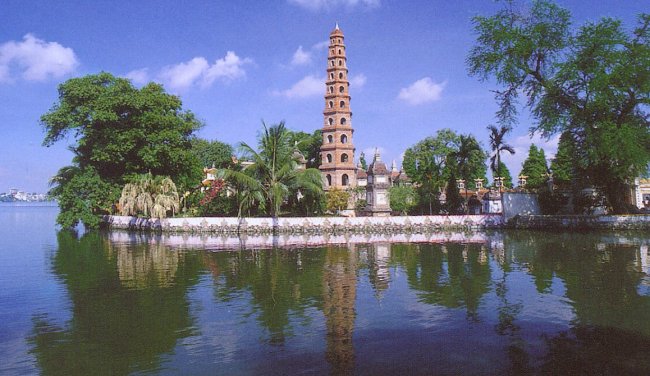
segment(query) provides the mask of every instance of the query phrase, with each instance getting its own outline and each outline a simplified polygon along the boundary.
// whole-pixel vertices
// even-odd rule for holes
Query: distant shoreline
[[[15,207],[19,206],[30,207],[58,207],[58,201],[0,201],[0,206],[10,206]]]

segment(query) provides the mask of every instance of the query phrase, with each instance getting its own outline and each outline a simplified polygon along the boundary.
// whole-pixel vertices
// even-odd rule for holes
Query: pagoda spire
[[[335,187],[345,189],[349,187],[356,187],[356,167],[354,163],[354,154],[355,150],[352,138],[354,131],[352,127],[352,113],[350,109],[350,100],[346,50],[343,33],[336,22],[336,27],[330,34],[330,41],[328,49],[326,90],[325,95],[324,121],[322,131],[323,141],[320,152],[322,162],[320,168],[323,179],[324,190],[328,190]]]

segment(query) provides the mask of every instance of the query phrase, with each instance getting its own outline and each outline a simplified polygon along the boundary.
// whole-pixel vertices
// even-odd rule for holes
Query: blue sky
[[[493,123],[496,106],[489,90],[496,87],[490,82],[480,82],[466,73],[465,58],[474,41],[471,26],[471,16],[493,14],[501,5],[491,0],[440,0],[418,1],[380,0],[171,1],[163,0],[119,1],[55,1],[1,0],[0,11],[0,129],[4,143],[0,151],[0,193],[11,187],[40,192],[47,191],[47,180],[61,167],[71,163],[72,154],[67,149],[73,138],[48,148],[41,146],[44,134],[38,119],[57,101],[57,85],[69,78],[104,71],[131,78],[136,85],[152,80],[162,83],[168,91],[181,96],[185,108],[193,111],[207,124],[198,135],[236,145],[239,141],[254,142],[262,120],[270,124],[284,120],[290,129],[310,132],[321,127],[326,63],[325,42],[337,21],[346,37],[356,156],[379,147],[385,161],[399,160],[405,149],[446,126],[462,134],[472,133],[487,147],[487,125]],[[645,1],[562,1],[557,2],[572,12],[575,26],[607,15],[622,19],[629,29],[634,26],[637,14],[650,11]],[[509,140],[519,152],[513,157],[503,157],[514,175],[518,173],[529,146],[531,120],[524,114]],[[548,157],[554,153],[558,137],[548,141],[535,138],[535,142],[545,148]]]

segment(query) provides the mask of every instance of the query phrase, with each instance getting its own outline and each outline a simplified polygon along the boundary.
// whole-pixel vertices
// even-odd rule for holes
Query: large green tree
[[[193,166],[198,163],[191,151],[190,139],[201,124],[191,112],[183,110],[180,98],[166,93],[161,85],[151,83],[138,90],[128,80],[115,77],[108,73],[99,73],[69,80],[60,85],[58,102],[40,119],[46,133],[43,143],[46,147],[70,137],[74,140],[70,148],[74,154],[73,165],[59,172],[80,177],[57,176],[51,180],[55,187],[50,193],[62,203],[58,223],[65,227],[71,227],[81,221],[91,228],[99,223],[90,217],[107,210],[106,198],[116,200],[123,185],[128,177],[144,173],[167,176],[184,185],[191,185]],[[87,181],[91,178],[98,182],[96,189],[102,188],[103,200],[83,200],[85,188],[79,185],[80,179]],[[74,198],[76,192],[79,198]]]
[[[407,174],[417,186],[421,205],[427,206],[428,213],[432,214],[440,192],[446,181],[449,175],[450,171],[448,167],[449,155],[458,150],[460,139],[458,135],[453,131],[449,129],[441,129],[432,137],[428,137],[409,148],[405,151],[403,163],[404,170]]]
[[[604,18],[596,22],[589,22],[575,30],[571,28],[570,12],[549,1],[535,1],[525,14],[509,0],[503,9],[490,17],[478,16],[473,19],[477,40],[468,57],[469,72],[485,80],[494,78],[502,88],[495,93],[500,108],[497,114],[501,123],[510,127],[515,123],[517,114],[517,96],[522,93],[526,96],[526,106],[538,121],[532,129],[548,136],[558,132],[568,132],[574,141],[577,170],[585,180],[598,187],[605,193],[614,211],[621,212],[626,210],[622,194],[631,178],[642,174],[650,160],[650,141],[648,105],[650,101],[650,14],[640,14],[638,27],[631,32],[626,31],[619,20]]]
[[[390,206],[393,211],[399,212],[403,215],[408,215],[418,204],[418,195],[414,187],[410,185],[408,186],[394,186],[389,189],[389,194]]]
[[[198,161],[200,167],[210,167],[214,165],[217,168],[232,168],[234,164],[232,158],[234,151],[231,145],[215,140],[210,141],[200,138],[196,138],[191,140],[191,149]]]
[[[548,180],[548,175],[549,171],[544,151],[542,148],[537,148],[535,144],[531,144],[528,155],[523,164],[520,174],[527,176],[526,188],[537,189],[543,188]]]

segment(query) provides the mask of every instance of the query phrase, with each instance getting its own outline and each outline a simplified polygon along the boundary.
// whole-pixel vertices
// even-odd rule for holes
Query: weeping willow
[[[178,192],[176,186],[172,180],[168,177],[154,176],[150,174],[138,175],[132,182],[126,184],[123,189],[119,202],[122,215],[150,217],[153,218],[165,218],[169,212],[173,216],[180,208],[180,201]]]

